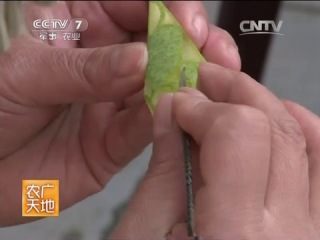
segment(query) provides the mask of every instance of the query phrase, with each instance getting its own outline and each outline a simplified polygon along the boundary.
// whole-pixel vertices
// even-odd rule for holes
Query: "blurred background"
[[[238,43],[240,53],[243,60],[243,70],[265,85],[279,97],[292,100],[302,104],[320,116],[320,2],[312,1],[288,1],[279,3],[270,1],[266,2],[236,2],[204,1],[210,17],[210,21],[229,31]],[[58,218],[49,218],[28,224],[7,228],[0,229],[0,240],[101,240],[109,234],[117,220],[126,206],[126,202],[134,190],[138,182],[146,171],[149,158],[152,150],[152,146],[148,146],[143,153],[113,179],[105,190],[62,212]],[[268,20],[283,21],[280,32],[284,35],[240,35],[240,24],[241,20]]]

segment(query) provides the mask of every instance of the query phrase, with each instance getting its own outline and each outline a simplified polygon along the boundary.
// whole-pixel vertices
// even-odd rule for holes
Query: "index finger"
[[[166,1],[168,9],[170,10],[196,45],[202,52],[208,62],[213,62],[222,66],[239,71],[241,67],[241,61],[236,43],[230,34],[224,30],[209,23],[207,12],[201,1]]]
[[[165,3],[167,7],[172,13],[190,37],[194,42],[198,48],[202,48],[206,41],[208,37],[209,25],[208,20],[208,16],[206,10],[201,1],[166,1]]]

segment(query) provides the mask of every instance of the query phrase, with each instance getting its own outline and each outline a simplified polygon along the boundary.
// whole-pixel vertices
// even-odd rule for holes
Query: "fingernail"
[[[231,58],[234,65],[232,66],[238,66],[240,63],[240,57],[238,49],[235,45],[229,44],[230,45],[226,45],[226,54],[227,54],[229,58]]]
[[[172,106],[173,94],[171,93],[167,93],[162,95],[156,107],[154,117],[154,135],[155,139],[159,138],[160,137],[171,131],[173,125],[172,114]]]
[[[202,46],[204,42],[206,37],[206,33],[205,32],[207,28],[207,24],[206,20],[202,14],[196,13],[193,19],[192,23],[195,30],[197,41],[198,46]]]
[[[198,98],[207,99],[207,98],[203,93],[196,89],[184,87],[180,89],[180,93],[181,92],[188,94],[193,97]]]
[[[148,59],[148,55],[146,45],[142,43],[131,43],[129,44],[125,44],[117,46],[113,51],[112,49],[111,57],[110,70],[113,71],[114,76],[119,77],[125,77],[145,70],[147,63]]]

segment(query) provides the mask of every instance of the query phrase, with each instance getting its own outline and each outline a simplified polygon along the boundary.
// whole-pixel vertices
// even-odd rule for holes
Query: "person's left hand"
[[[81,33],[81,40],[77,46],[74,41],[59,40],[43,42],[33,37],[17,37],[12,44],[12,49],[0,56],[0,222],[0,226],[13,225],[36,219],[21,217],[21,179],[60,179],[60,209],[62,210],[103,189],[111,177],[142,151],[152,140],[152,121],[142,95],[145,65],[139,67],[142,55],[141,48],[144,43],[131,43],[146,40],[148,4],[144,1],[71,1],[67,2],[61,1],[50,7],[37,6],[29,2],[24,2],[27,13],[28,24],[31,31],[34,19],[56,19],[85,18],[89,24],[88,30]],[[209,26],[205,10],[201,2],[170,2],[166,3],[202,51],[207,60],[235,70],[240,70],[240,60],[234,41],[225,31],[213,26]],[[112,52],[118,52],[118,66],[110,65]],[[114,73],[122,69],[131,73],[121,77]]]

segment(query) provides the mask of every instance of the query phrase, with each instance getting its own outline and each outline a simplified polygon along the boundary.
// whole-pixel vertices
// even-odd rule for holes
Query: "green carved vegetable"
[[[148,63],[145,82],[144,94],[147,105],[152,113],[161,95],[166,92],[175,92],[179,90],[179,85],[181,73],[184,68],[185,72],[185,77],[186,85],[189,87],[195,88],[198,77],[198,72],[199,64],[205,60],[195,45],[179,23],[161,1],[149,1],[149,8],[148,35],[147,47],[148,49]]]

